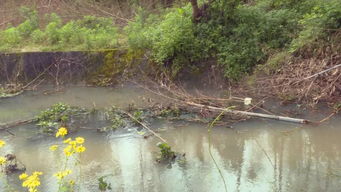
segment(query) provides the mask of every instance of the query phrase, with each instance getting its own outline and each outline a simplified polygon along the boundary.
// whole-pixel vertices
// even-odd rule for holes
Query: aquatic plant
[[[123,127],[125,126],[127,122],[125,120],[121,111],[114,106],[113,105],[110,109],[105,112],[106,119],[109,120],[111,125],[100,130],[105,131],[113,131],[121,127]]]
[[[111,189],[111,184],[106,181],[105,182],[105,177],[106,177],[108,176],[103,176],[99,178],[98,179],[98,183],[99,181],[98,185],[98,189],[103,192],[108,191],[106,190],[111,190],[112,188]]]
[[[111,118],[110,117],[111,125],[111,130],[115,130],[119,128],[124,126],[125,124],[125,122],[121,116],[117,114],[113,114]]]
[[[40,112],[40,114],[36,116],[36,125],[40,126],[43,130],[43,132],[51,133],[52,132],[59,126],[61,126],[58,124],[64,123],[69,120],[70,112],[70,106],[62,103],[58,103],[51,106],[51,107],[45,110]]]
[[[36,125],[38,125],[41,129],[43,133],[45,133],[52,134],[56,132],[59,127],[69,125],[72,119],[78,117],[86,117],[86,114],[90,113],[90,112],[81,108],[77,107],[72,107],[66,104],[62,103],[58,103],[53,105],[47,109],[40,112],[35,118]],[[55,136],[58,137],[60,133],[59,134]]]
[[[137,121],[142,121],[143,119],[142,120],[143,111],[141,110],[136,110],[135,112],[134,110],[133,116],[136,122]]]
[[[169,161],[173,160],[176,156],[174,151],[172,151],[171,147],[166,143],[158,143],[157,146],[160,150],[160,152],[158,160],[163,161]]]
[[[179,117],[181,114],[181,110],[177,107],[168,107],[166,108],[161,110],[159,116],[164,117]]]

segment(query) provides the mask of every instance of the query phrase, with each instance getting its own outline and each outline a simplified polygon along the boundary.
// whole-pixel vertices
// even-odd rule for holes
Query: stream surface
[[[143,192],[225,192],[222,178],[214,162],[215,161],[226,183],[228,191],[253,192],[279,191],[284,192],[302,191],[317,192],[324,191],[337,192],[341,190],[341,116],[335,116],[328,122],[319,126],[303,125],[260,119],[252,119],[236,124],[231,128],[221,127],[214,127],[211,133],[211,140],[210,144],[206,125],[197,123],[160,121],[152,125],[170,144],[173,150],[180,153],[185,153],[186,161],[177,161],[170,165],[160,164],[155,161],[158,151],[156,144],[160,141],[155,137],[143,138],[139,133],[136,126],[109,133],[100,133],[95,130],[81,130],[68,136],[74,137],[81,136],[86,139],[85,145],[87,150],[82,154],[80,164],[82,171],[76,170],[68,177],[72,178],[81,173],[80,181],[82,185],[80,191],[85,192],[93,192],[98,191],[98,178],[104,176],[111,185],[112,191]],[[0,122],[3,123],[30,118],[55,103],[62,102],[75,106],[105,108],[112,106],[125,107],[132,102],[139,106],[147,105],[150,94],[134,87],[110,88],[69,87],[61,92],[37,91],[27,92],[16,97],[0,100]],[[5,131],[0,131],[0,138],[6,141],[7,145],[0,149],[0,154],[13,153],[27,167],[27,172],[40,171],[44,173],[40,190],[44,192],[55,192],[58,187],[56,180],[52,175],[61,169],[61,163],[64,159],[62,151],[50,152],[49,146],[62,143],[59,139],[49,136],[37,135],[37,128],[33,125],[26,125],[10,129],[14,136]],[[8,179],[15,189],[23,191],[17,178],[18,174],[12,174]],[[1,179],[0,191],[5,191],[5,187]],[[313,112],[311,118],[322,118]],[[214,160],[210,157],[209,146]]]

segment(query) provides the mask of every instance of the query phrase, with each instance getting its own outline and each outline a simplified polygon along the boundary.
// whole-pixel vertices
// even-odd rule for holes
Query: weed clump
[[[158,143],[157,146],[159,148],[160,152],[159,157],[156,159],[160,162],[168,162],[173,161],[176,157],[176,155],[174,151],[172,151],[171,147],[166,143]]]
[[[53,134],[59,127],[64,126],[65,126],[72,123],[72,119],[73,119],[80,115],[83,117],[87,112],[83,109],[76,107],[72,107],[66,104],[60,103],[58,103],[53,105],[49,108],[45,110],[40,112],[35,118],[36,125],[40,127],[43,133]]]

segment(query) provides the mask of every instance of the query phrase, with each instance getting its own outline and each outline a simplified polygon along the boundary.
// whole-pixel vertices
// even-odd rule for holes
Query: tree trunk
[[[192,4],[193,14],[193,19],[194,21],[198,21],[198,20],[200,17],[200,11],[197,0],[190,0],[191,6]]]

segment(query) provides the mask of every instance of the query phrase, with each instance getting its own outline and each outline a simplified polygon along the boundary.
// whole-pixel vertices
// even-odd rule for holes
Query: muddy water
[[[101,133],[91,130],[85,130],[73,133],[72,137],[81,136],[85,137],[87,150],[81,157],[81,180],[82,186],[80,190],[86,192],[99,191],[97,178],[105,175],[107,181],[111,183],[113,191],[140,191],[171,192],[175,191],[216,192],[225,191],[223,181],[214,162],[216,162],[223,176],[229,191],[282,191],[286,192],[297,191],[341,191],[341,117],[335,117],[329,122],[318,127],[256,119],[246,121],[233,126],[233,128],[215,127],[212,132],[210,145],[206,125],[182,122],[159,122],[152,126],[160,131],[161,135],[169,142],[175,151],[186,154],[186,161],[179,161],[169,165],[165,165],[155,162],[157,138],[144,139],[138,133],[135,127],[126,128],[125,130],[108,134]],[[108,89],[74,87],[65,90],[65,92],[47,95],[36,92],[30,93],[14,98],[0,101],[0,122],[17,120],[22,117],[27,117],[52,104],[61,101],[76,105],[90,107],[95,103],[97,107],[105,107],[109,105],[123,106],[128,104],[131,100],[142,101],[141,97],[144,93],[139,90],[130,88]],[[22,163],[26,165],[28,172],[38,170],[43,172],[41,191],[56,191],[58,186],[53,175],[61,166],[63,160],[62,151],[51,152],[47,149],[53,144],[60,144],[60,140],[50,137],[43,137],[36,134],[36,129],[32,124],[11,130],[16,136],[11,135],[6,132],[0,132],[0,138],[5,139],[8,145],[1,152],[14,153]],[[15,174],[7,179],[19,190],[20,186]],[[79,165],[70,177],[74,177],[79,174]],[[209,152],[209,147],[214,158],[213,162]],[[1,192],[5,190],[2,182]],[[69,164],[75,163],[70,159]]]

